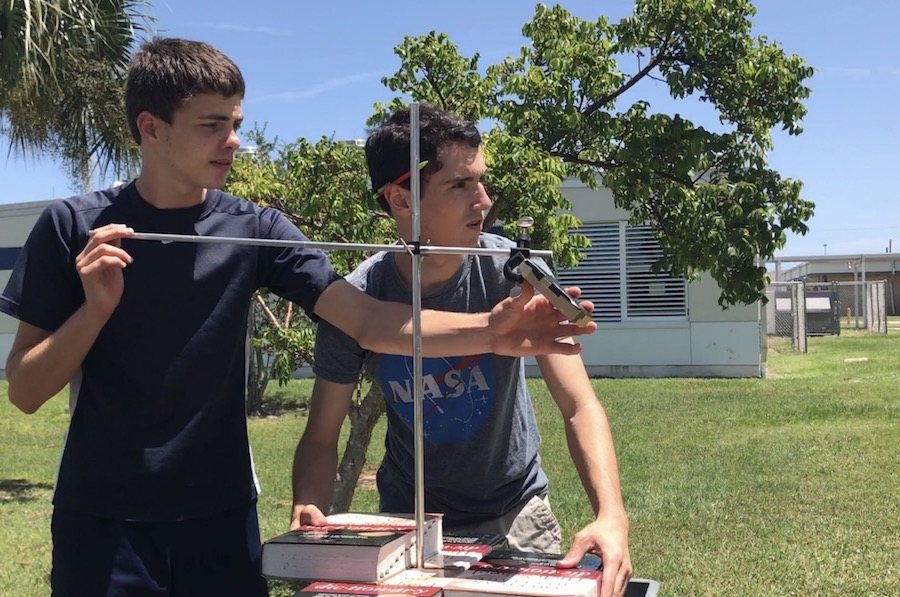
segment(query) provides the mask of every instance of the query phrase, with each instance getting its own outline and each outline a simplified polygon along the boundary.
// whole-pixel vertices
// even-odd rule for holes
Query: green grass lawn
[[[900,333],[881,336],[845,332],[839,337],[810,338],[808,355],[792,354],[788,339],[771,339],[768,379],[598,379],[593,382],[610,415],[619,458],[625,500],[631,520],[631,553],[636,575],[659,579],[664,596],[897,595],[900,579]],[[65,396],[55,397],[34,416],[24,416],[7,402],[5,382],[0,382],[0,569],[0,595],[29,597],[49,594],[51,487],[68,416]],[[250,420],[251,441],[263,492],[260,498],[261,529],[265,538],[287,530],[290,500],[289,472],[293,449],[305,424],[305,411],[300,407],[277,417]],[[551,500],[564,528],[564,544],[592,516],[566,449],[560,417],[539,379],[530,382],[544,440],[542,455],[551,483]],[[299,380],[284,388],[271,388],[281,401],[303,404],[312,384]],[[353,509],[375,510],[374,490],[359,489]],[[382,453],[383,430],[376,430],[367,466],[374,469]],[[275,584],[272,595],[290,595],[289,586]]]

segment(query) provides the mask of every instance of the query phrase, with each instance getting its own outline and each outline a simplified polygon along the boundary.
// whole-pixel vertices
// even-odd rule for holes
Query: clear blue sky
[[[484,66],[516,53],[522,44],[521,26],[532,17],[534,3],[527,0],[465,0],[428,4],[409,1],[333,0],[329,2],[202,0],[152,0],[159,34],[204,40],[224,50],[241,68],[249,85],[244,105],[245,123],[265,125],[268,136],[288,141],[325,135],[341,139],[362,138],[374,102],[390,100],[394,94],[380,84],[380,77],[394,73],[399,63],[392,50],[407,35],[418,35],[433,30],[446,32],[464,55],[480,52]],[[770,163],[784,176],[804,181],[804,197],[817,202],[816,214],[805,237],[791,237],[781,255],[883,253],[891,242],[894,252],[900,252],[900,191],[892,177],[900,168],[900,123],[895,106],[900,102],[900,52],[897,48],[900,3],[888,0],[827,1],[817,0],[757,0],[756,33],[780,42],[787,52],[801,55],[817,72],[810,82],[812,91],[801,137],[778,134]],[[0,150],[0,204],[69,196],[79,191],[52,161],[8,155]],[[613,21],[630,12],[634,3],[627,0],[566,0],[560,3],[579,17],[594,18],[605,12]],[[649,89],[643,84],[636,89],[659,110],[671,111],[660,89]],[[710,116],[694,106],[682,106],[679,111],[698,122]]]

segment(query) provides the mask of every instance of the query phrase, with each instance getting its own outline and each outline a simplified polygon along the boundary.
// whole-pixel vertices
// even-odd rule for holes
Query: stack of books
[[[380,583],[363,583],[315,582],[298,592],[294,597],[355,597],[360,596],[385,597],[597,597],[599,590],[599,574],[586,568],[558,569],[554,567],[523,566],[515,568],[515,572],[508,569],[492,570],[488,564],[475,564],[467,571],[453,570],[411,569],[403,571]],[[657,597],[659,585],[656,581],[645,579],[631,579],[626,590],[625,597]]]
[[[557,561],[563,558],[565,554],[547,554],[505,549],[495,549],[485,556],[484,560],[492,564],[500,564],[510,566],[546,566],[555,567]],[[602,561],[599,555],[593,554],[586,554],[576,566],[577,569],[602,570]]]
[[[567,597],[598,597],[602,571],[579,568],[559,568],[552,566],[522,563],[521,565],[495,564],[484,560],[475,564],[442,587],[444,597],[478,597],[486,595],[513,597],[539,597],[544,596]]]
[[[505,549],[505,538],[500,535],[443,535],[441,515],[426,514],[423,528],[424,562],[417,563],[416,530],[413,514],[364,514],[350,513],[329,516],[325,526],[308,525],[266,541],[262,550],[262,572],[267,577],[289,580],[315,581],[297,593],[295,597],[409,597],[597,597],[602,577],[602,562],[598,556],[588,554],[575,568],[557,568],[555,564],[562,554],[538,554]],[[656,597],[659,585],[656,581],[635,578],[629,584],[625,597]]]
[[[439,586],[413,585],[353,583],[325,581],[319,581],[311,584],[296,593],[294,597],[350,597],[359,596],[382,597],[441,597],[442,590]]]

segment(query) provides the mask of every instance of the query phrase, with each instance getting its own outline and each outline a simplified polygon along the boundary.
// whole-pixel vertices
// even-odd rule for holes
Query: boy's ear
[[[153,140],[157,139],[158,131],[156,118],[148,111],[142,111],[137,117],[136,124],[143,143],[144,140]]]
[[[391,214],[398,215],[411,211],[411,202],[410,191],[404,189],[401,185],[395,184],[391,184],[384,190],[384,196],[391,210]]]

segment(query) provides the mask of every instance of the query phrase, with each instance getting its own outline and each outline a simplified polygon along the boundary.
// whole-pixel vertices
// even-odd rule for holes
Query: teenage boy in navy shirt
[[[244,405],[247,322],[250,297],[261,286],[299,304],[311,317],[327,320],[374,351],[411,352],[411,312],[407,305],[377,301],[354,288],[333,271],[325,255],[318,250],[139,241],[130,237],[133,231],[305,241],[306,237],[278,211],[260,207],[217,190],[224,184],[237,149],[244,81],[238,67],[222,53],[205,43],[162,38],[145,44],[130,62],[126,91],[126,116],[143,155],[140,176],[130,184],[53,203],[37,221],[0,300],[0,310],[21,320],[6,366],[10,401],[29,414],[70,383],[71,418],[53,497],[53,595],[266,595],[266,584],[259,574],[260,540],[256,508],[257,490],[249,449]],[[548,302],[527,292],[521,300],[507,300],[479,316],[425,311],[422,320],[425,354],[455,353],[465,346],[513,354],[576,353],[579,349],[556,338],[596,329],[562,325]]]

